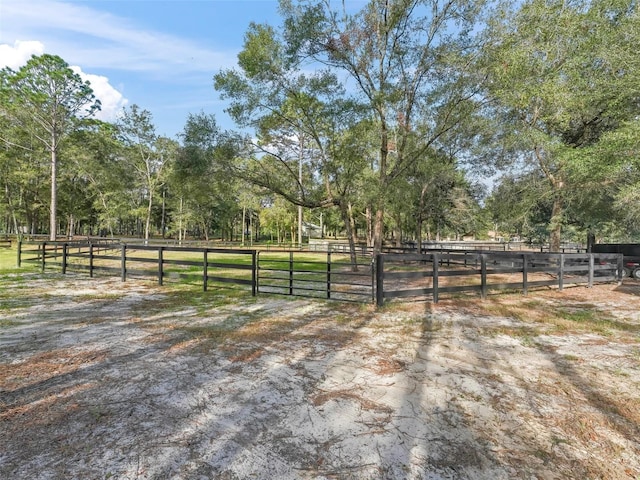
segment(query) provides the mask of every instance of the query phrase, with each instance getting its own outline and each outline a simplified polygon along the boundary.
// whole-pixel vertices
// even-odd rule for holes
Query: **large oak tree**
[[[373,170],[366,190],[373,201],[373,247],[379,253],[383,241],[385,212],[392,184],[431,149],[438,147],[438,141],[467,117],[479,90],[479,80],[473,67],[475,47],[472,34],[483,2],[470,0],[370,0],[360,10],[350,11],[345,3],[301,0],[297,2],[282,0],[280,4],[284,27],[278,32],[270,26],[251,26],[240,60],[241,71],[227,71],[216,76],[216,87],[233,102],[230,111],[242,126],[257,126],[263,118],[276,116],[299,129],[304,129],[313,140],[320,139],[318,126],[341,125],[341,129],[321,130],[326,136],[327,142],[314,142],[316,157],[322,159],[319,169],[331,174],[320,177],[331,182],[350,163],[362,162]],[[369,122],[371,134],[376,147],[360,154],[360,158],[336,158],[326,145],[339,143],[346,131],[365,122]],[[283,104],[293,101],[295,116],[284,116]],[[290,195],[291,202],[300,202],[300,196]],[[336,205],[336,197],[326,198]]]
[[[501,124],[510,139],[514,157],[522,160],[520,171],[528,174],[534,169],[548,181],[551,208],[549,221],[550,249],[559,251],[563,226],[568,222],[568,204],[582,201],[578,197],[590,183],[588,175],[576,176],[572,174],[581,165],[595,165],[611,161],[611,155],[602,155],[602,146],[597,147],[608,135],[625,126],[640,114],[640,91],[637,87],[637,79],[640,74],[640,57],[636,54],[640,31],[638,4],[632,0],[529,0],[516,5],[512,11],[506,10],[494,18],[487,44],[490,74],[489,93],[503,112]]]

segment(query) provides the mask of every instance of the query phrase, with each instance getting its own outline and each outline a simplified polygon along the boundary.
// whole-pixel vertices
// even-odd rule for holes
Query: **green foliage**
[[[100,106],[89,86],[61,58],[50,55],[34,57],[20,71],[0,70],[0,216],[3,227],[15,232],[46,232],[46,217],[51,212],[49,231],[62,227],[68,234],[153,235],[233,239],[251,229],[279,242],[296,235],[296,206],[303,206],[305,219],[317,221],[321,213],[333,235],[346,234],[353,248],[364,239],[378,249],[391,236],[396,240],[482,235],[490,223],[504,233],[539,241],[586,238],[586,231],[596,231],[598,238],[633,241],[640,233],[639,95],[638,91],[640,19],[636,3],[630,0],[533,0],[489,5],[482,0],[375,0],[338,8],[334,3],[309,0],[280,0],[281,26],[250,24],[236,69],[217,72],[213,82],[242,133],[221,131],[212,115],[190,114],[178,142],[157,135],[151,113],[133,104],[115,125],[86,119]],[[481,209],[482,193],[470,178],[496,176],[494,191]]]
[[[248,181],[266,188],[295,204],[313,207],[336,205],[340,210],[347,232],[357,224],[353,210],[368,211],[376,227],[368,227],[377,249],[381,246],[386,208],[391,200],[394,181],[400,179],[436,145],[441,148],[455,137],[454,130],[476,110],[477,102],[472,93],[478,86],[470,64],[473,45],[471,34],[481,2],[424,0],[404,2],[370,2],[354,13],[333,10],[331,5],[307,1],[280,1],[284,27],[279,32],[267,25],[251,25],[239,58],[240,71],[223,71],[215,76],[215,86],[231,104],[229,111],[240,127],[254,127],[259,133],[258,154],[253,160],[237,165],[237,174]],[[301,160],[305,163],[302,182],[296,164]],[[459,142],[460,149],[469,147],[472,142]]]
[[[142,109],[136,105],[132,105],[129,109],[125,109],[118,125],[119,136],[125,148],[123,155],[125,162],[132,172],[135,185],[142,201],[146,204],[143,216],[145,220],[144,235],[145,241],[151,237],[151,224],[154,202],[166,180],[166,174],[167,166],[176,158],[178,146],[176,141],[157,135],[152,120],[152,116],[149,111]]]
[[[51,238],[55,239],[58,225],[57,218],[57,208],[58,155],[63,141],[75,131],[82,127],[82,121],[100,109],[100,101],[96,99],[88,82],[83,82],[64,60],[57,56],[46,54],[39,56],[34,56],[16,72],[5,68],[0,75],[0,118],[4,127],[0,135],[0,139],[11,153],[3,156],[21,161],[19,169],[11,169],[15,172],[27,172],[27,178],[33,178],[33,172],[43,164],[45,151],[50,157],[50,201],[48,206],[50,213],[49,233]],[[15,187],[10,189],[7,182],[5,189],[6,200],[14,222],[14,229],[18,227],[18,213],[14,205],[27,200],[19,188],[17,202],[15,196]],[[37,209],[25,207],[26,217],[30,216]],[[19,176],[7,175],[6,179],[19,180]],[[32,163],[32,157],[40,157],[37,161]]]
[[[601,223],[603,218],[610,217],[612,200],[617,194],[604,178],[617,171],[606,152],[620,151],[608,139],[638,115],[638,92],[635,86],[640,64],[631,45],[637,44],[640,18],[632,3],[623,1],[553,1],[531,0],[517,5],[510,11],[501,11],[492,21],[489,40],[486,47],[490,94],[502,108],[502,123],[510,148],[521,162],[520,171],[526,173],[537,171],[546,178],[550,189],[544,194],[551,197],[551,208],[545,221],[551,233],[552,248],[558,248],[562,225],[580,224],[585,228]],[[529,205],[523,205],[524,210],[535,211],[534,205],[542,198],[532,195]]]

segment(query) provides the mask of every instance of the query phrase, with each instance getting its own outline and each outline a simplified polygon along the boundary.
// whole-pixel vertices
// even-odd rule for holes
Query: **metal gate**
[[[326,252],[278,251],[258,251],[258,273],[257,277],[258,293],[263,293],[329,299],[366,303],[374,301],[374,284],[373,265],[370,256],[358,256],[355,265],[351,262],[348,254]]]

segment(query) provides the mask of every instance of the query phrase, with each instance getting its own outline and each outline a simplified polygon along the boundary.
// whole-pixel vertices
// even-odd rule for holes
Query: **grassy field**
[[[16,248],[8,248],[0,248],[0,273],[10,273],[20,271],[17,267],[17,253]],[[28,269],[31,270],[35,267],[29,266]]]

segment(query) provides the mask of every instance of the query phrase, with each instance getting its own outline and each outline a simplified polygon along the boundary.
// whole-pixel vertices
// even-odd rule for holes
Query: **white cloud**
[[[236,65],[236,51],[216,51],[184,38],[146,29],[128,19],[89,7],[89,3],[80,4],[53,0],[29,0],[29,8],[25,8],[24,0],[2,0],[0,7],[2,11],[3,23],[0,33],[0,44],[28,34],[32,38],[41,38],[47,47],[70,63],[79,64],[86,68],[110,68],[128,71],[144,71],[166,76],[189,76]]]
[[[15,70],[21,67],[30,59],[32,55],[40,55],[44,53],[44,45],[38,41],[26,41],[16,40],[14,46],[2,44],[0,44],[0,68],[8,67]]]
[[[108,77],[84,73],[79,66],[71,66],[72,70],[79,75],[84,81],[89,81],[95,95],[101,102],[101,110],[95,114],[95,118],[105,121],[115,121],[121,113],[123,108],[128,104],[128,100],[117,90],[110,84]]]

